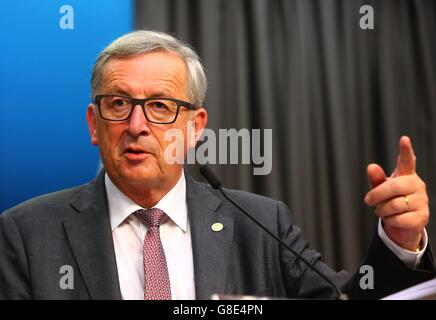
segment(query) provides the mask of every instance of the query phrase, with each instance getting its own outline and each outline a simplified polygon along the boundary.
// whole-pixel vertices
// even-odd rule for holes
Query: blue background
[[[71,1],[38,0],[38,1],[13,0],[0,3],[0,31],[2,47],[0,51],[0,81],[1,107],[0,143],[1,147],[0,164],[0,212],[23,201],[38,195],[70,187],[87,182],[95,176],[98,168],[98,149],[91,145],[86,122],[86,110],[90,100],[90,75],[93,63],[101,50],[117,37],[133,29],[133,1],[126,0],[85,1],[81,0]],[[60,28],[59,21],[63,15],[58,10],[64,5],[71,5],[74,10],[74,30],[64,30]]]

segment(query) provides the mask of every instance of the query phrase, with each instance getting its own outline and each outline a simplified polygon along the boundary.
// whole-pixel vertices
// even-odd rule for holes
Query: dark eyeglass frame
[[[194,110],[198,109],[198,107],[188,102],[181,100],[172,98],[158,97],[139,99],[121,95],[104,94],[102,95],[96,95],[93,103],[98,107],[99,113],[101,118],[108,121],[125,121],[129,119],[132,113],[135,106],[140,105],[148,122],[152,123],[161,124],[170,124],[176,122],[181,107],[184,107],[190,110]],[[175,116],[173,120],[168,122],[162,122],[154,121],[149,119],[145,110],[145,103],[148,101],[152,101],[157,100],[170,101],[175,102],[177,106],[177,110]],[[102,113],[100,104],[101,100],[106,97],[117,97],[125,99],[129,101],[132,105],[130,112],[124,119],[109,119],[104,117]]]

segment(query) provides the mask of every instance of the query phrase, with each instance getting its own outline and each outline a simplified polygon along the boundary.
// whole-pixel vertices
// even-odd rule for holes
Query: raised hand
[[[390,239],[400,246],[411,251],[416,251],[422,238],[423,231],[429,220],[429,212],[428,197],[425,184],[416,173],[416,159],[410,139],[404,135],[400,140],[399,145],[399,154],[396,167],[393,173],[390,177],[386,177],[382,168],[376,164],[372,164],[368,165],[367,172],[372,189],[365,195],[365,203],[370,206],[375,206],[375,214],[382,219],[384,228],[386,233]]]

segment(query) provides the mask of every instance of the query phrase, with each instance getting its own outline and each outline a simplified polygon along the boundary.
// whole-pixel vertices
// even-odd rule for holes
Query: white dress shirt
[[[389,238],[385,232],[380,219],[379,218],[378,229],[378,235],[390,250],[392,250],[403,263],[410,268],[415,269],[420,263],[428,244],[428,238],[426,230],[424,228],[424,232],[422,241],[424,245],[420,251],[416,252],[410,251],[405,249],[401,247],[395,243]]]
[[[147,227],[139,221],[133,213],[137,210],[144,209],[121,192],[105,173],[105,183],[108,200],[111,226],[117,264],[120,287],[122,298],[128,300],[144,300],[143,241],[147,231]],[[171,219],[160,227],[160,235],[167,262],[171,288],[172,299],[195,299],[194,269],[190,228],[187,214],[186,191],[186,180],[183,172],[178,182],[154,207],[163,210]]]

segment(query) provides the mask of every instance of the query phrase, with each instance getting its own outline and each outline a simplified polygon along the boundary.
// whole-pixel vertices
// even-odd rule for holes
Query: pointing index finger
[[[409,137],[405,136],[400,138],[399,147],[399,155],[397,159],[397,166],[396,170],[399,175],[407,175],[415,173],[416,165],[416,158],[413,149],[412,144]]]

